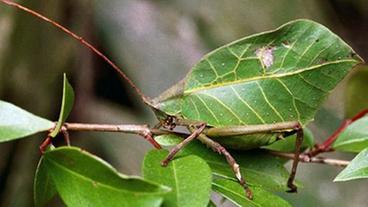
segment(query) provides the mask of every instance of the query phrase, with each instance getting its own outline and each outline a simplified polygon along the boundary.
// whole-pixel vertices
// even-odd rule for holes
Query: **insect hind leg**
[[[239,182],[241,184],[245,191],[246,195],[249,199],[253,199],[253,194],[251,190],[245,180],[241,174],[239,165],[233,157],[226,149],[226,148],[221,145],[217,142],[211,139],[205,135],[203,134],[202,134],[198,136],[198,139],[203,143],[212,148],[212,149],[220,154],[224,155],[228,164],[229,164],[231,168]]]
[[[291,172],[288,179],[287,184],[287,185],[290,189],[289,188],[288,192],[297,192],[297,187],[294,183],[295,178],[299,162],[299,158],[301,153],[301,147],[303,142],[304,136],[303,128],[302,127],[300,123],[296,123],[296,124],[293,129],[296,134],[295,149]]]

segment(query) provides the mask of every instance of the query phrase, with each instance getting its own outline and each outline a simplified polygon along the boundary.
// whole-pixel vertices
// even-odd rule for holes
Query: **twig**
[[[341,167],[346,167],[350,162],[351,161],[343,160],[333,159],[321,157],[309,157],[308,155],[302,154],[299,157],[299,161],[305,163],[317,163],[324,164]],[[290,159],[294,159],[294,154],[292,153],[286,153],[274,151],[270,151],[270,154],[280,157]]]

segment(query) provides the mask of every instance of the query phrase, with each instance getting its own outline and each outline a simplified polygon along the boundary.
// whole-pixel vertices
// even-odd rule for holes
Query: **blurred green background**
[[[368,59],[368,7],[365,0],[276,0],[203,0],[199,1],[191,0],[112,0],[104,1],[82,0],[27,0],[22,3],[56,20],[92,42],[120,65],[123,69],[147,95],[153,97],[159,95],[162,91],[183,78],[190,68],[206,53],[219,46],[244,36],[274,28],[290,20],[301,18],[308,18],[324,24],[348,42],[364,59]],[[49,25],[27,14],[0,4],[0,99],[11,102],[36,114],[53,120],[57,119],[61,95],[62,73],[66,72],[76,92],[76,103],[69,122],[117,123],[156,123],[153,115],[128,86],[109,66],[72,39]],[[341,169],[334,167],[315,164],[301,164],[297,178],[305,184],[298,194],[282,194],[295,206],[348,206],[359,207],[368,205],[367,191],[368,187],[366,180],[343,183],[333,183],[332,179]],[[37,135],[30,139],[0,144],[0,206],[33,206],[33,177],[39,156],[38,146],[42,141],[45,135]],[[325,139],[338,125],[344,117],[350,116],[368,105],[367,91],[368,77],[367,68],[360,67],[340,84],[327,100],[323,108],[319,111],[311,128],[319,141]],[[151,148],[141,137],[107,133],[76,133],[72,132],[72,143],[102,157],[110,162],[122,172],[128,174],[138,174],[144,153]],[[349,159],[354,155],[333,153],[335,157]],[[219,206],[233,206],[228,201]],[[57,139],[55,144],[63,144],[62,139]],[[56,199],[51,206],[60,206]]]

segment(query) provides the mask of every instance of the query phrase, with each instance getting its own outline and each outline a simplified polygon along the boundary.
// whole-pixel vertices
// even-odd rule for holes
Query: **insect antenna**
[[[110,59],[94,46],[80,36],[71,31],[57,22],[33,10],[19,4],[11,1],[9,0],[0,0],[0,2],[1,2],[7,5],[17,8],[26,12],[40,19],[49,23],[55,27],[59,29],[68,35],[75,39],[105,61],[106,62],[125,80],[126,80],[131,87],[140,97],[144,103],[148,104],[150,106],[152,105],[151,102],[150,98],[149,98],[143,94],[143,93],[126,74]]]

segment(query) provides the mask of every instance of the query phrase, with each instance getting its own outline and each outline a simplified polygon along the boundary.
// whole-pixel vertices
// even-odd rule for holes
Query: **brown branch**
[[[343,160],[333,159],[321,157],[309,157],[308,155],[302,154],[299,157],[299,161],[305,163],[315,163],[324,164],[341,167],[346,167],[350,162],[351,161]],[[270,151],[270,154],[280,157],[290,159],[294,159],[294,154],[292,153],[287,153],[274,151]]]

